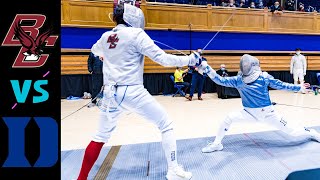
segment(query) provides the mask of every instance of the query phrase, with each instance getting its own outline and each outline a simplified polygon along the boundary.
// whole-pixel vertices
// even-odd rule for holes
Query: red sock
[[[87,180],[88,175],[92,167],[97,159],[104,144],[103,142],[97,142],[91,141],[87,147],[85,151],[84,158],[82,164],[82,165],[79,176],[77,179],[78,180]]]

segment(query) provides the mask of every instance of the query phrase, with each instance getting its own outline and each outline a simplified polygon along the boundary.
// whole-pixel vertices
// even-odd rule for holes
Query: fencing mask
[[[240,69],[242,78],[245,83],[249,83],[253,82],[259,77],[262,72],[261,72],[259,60],[257,58],[247,54],[246,54],[242,56],[240,60]]]
[[[140,28],[144,29],[145,25],[145,22],[144,15],[141,9],[139,8],[140,6],[137,0],[114,0],[114,11],[113,16],[115,17],[122,16],[124,22],[129,26],[136,28]],[[121,5],[123,6],[118,6]],[[122,9],[123,7],[123,11]]]

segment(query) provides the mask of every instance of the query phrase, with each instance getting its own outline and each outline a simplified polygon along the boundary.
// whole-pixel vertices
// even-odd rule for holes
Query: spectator
[[[228,87],[224,87],[218,84],[216,84],[216,89],[218,97],[219,98],[223,99],[239,97],[240,96],[238,91],[236,89]],[[222,77],[227,77],[229,76],[228,71],[226,68],[225,64],[221,64],[220,67],[220,69],[215,72],[218,74]],[[238,74],[241,73],[239,70]]]
[[[221,0],[221,6],[226,7],[228,6],[229,0]]]
[[[268,7],[269,10],[273,5],[274,3],[274,0],[263,0],[266,2],[264,2],[266,7]]]
[[[241,8],[248,8],[248,6],[245,1],[246,0],[241,0],[239,6]]]
[[[302,12],[306,12],[305,8],[303,3],[300,2],[299,4],[298,11]]]
[[[91,98],[92,102],[86,107],[90,108],[96,105],[96,99],[98,98],[95,98],[99,93],[103,85],[103,75],[102,71],[103,67],[103,63],[102,60],[100,60],[99,56],[95,56],[91,51],[88,58],[88,70],[91,75],[92,85],[92,94]]]
[[[220,68],[221,69],[217,70],[217,74],[218,74],[223,77],[225,77],[229,76],[228,72],[226,68],[225,64],[221,64],[220,67]]]
[[[271,12],[275,14],[279,14],[278,15],[282,14],[282,9],[284,8],[281,7],[279,2],[277,1],[276,0],[273,6],[271,6]]]
[[[177,67],[175,72],[174,75],[174,80],[177,85],[184,85],[185,87],[184,91],[186,94],[187,89],[190,87],[190,83],[186,82],[184,82],[183,78],[184,78],[189,69],[183,70],[182,71],[182,67]]]
[[[201,74],[198,72],[198,68],[194,66],[190,67],[190,68],[192,71],[192,78],[190,91],[190,95],[187,97],[186,98],[190,101],[192,101],[193,95],[196,88],[197,88],[198,94],[198,100],[203,100],[202,97],[201,98],[204,82],[206,77],[205,74]],[[207,60],[203,57],[200,57],[204,60]],[[202,51],[200,50],[202,49],[198,49],[198,52]],[[198,65],[197,63],[196,66]]]
[[[255,4],[256,3],[252,1],[250,4],[249,8],[253,8],[252,9],[256,8]]]
[[[295,1],[293,0],[287,0],[285,4],[285,10],[291,11],[295,11],[294,4],[295,6]]]
[[[259,0],[258,5],[257,4],[256,8],[263,9],[264,7],[264,1],[263,0]]]
[[[317,12],[315,8],[315,7],[309,5],[307,9],[306,8],[306,12]]]
[[[229,0],[229,2],[227,6],[225,7],[237,7],[234,1],[235,0]]]
[[[307,64],[305,56],[301,54],[301,49],[299,48],[298,47],[295,51],[295,55],[291,58],[290,69],[290,73],[293,74],[294,84],[297,85],[299,80],[301,86],[304,82],[304,77],[306,74]]]

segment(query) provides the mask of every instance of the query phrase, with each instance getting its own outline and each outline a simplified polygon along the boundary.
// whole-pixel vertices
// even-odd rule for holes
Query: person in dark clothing
[[[223,77],[227,77],[229,76],[228,71],[226,68],[225,64],[221,64],[220,67],[220,69],[216,71],[216,73]],[[216,88],[218,96],[218,98],[226,99],[227,97],[228,96],[224,94],[224,88],[226,88],[221,86],[217,84],[216,83]]]
[[[281,4],[277,1],[276,0],[273,6],[271,6],[271,12],[275,14],[282,14],[282,10],[283,8],[279,5]]]
[[[100,60],[99,56],[95,56],[91,51],[88,58],[88,70],[91,75],[92,81],[92,97],[91,95],[93,101],[88,106],[88,107],[92,107],[96,105],[96,98],[94,101],[93,99],[98,95],[103,85],[103,75],[102,71],[103,67],[103,62],[104,61]]]
[[[228,70],[226,68],[225,64],[221,64],[220,67],[219,71],[218,69],[217,72],[218,74],[223,77],[230,76],[228,74]]]
[[[287,0],[285,3],[285,9],[289,11],[295,11],[295,6],[294,8],[295,4],[295,0]]]
[[[192,78],[190,91],[190,95],[187,97],[186,98],[190,101],[192,101],[193,95],[196,88],[197,88],[198,94],[198,100],[203,100],[201,96],[202,94],[203,87],[206,76],[207,77],[204,73],[203,75],[198,72],[198,68],[196,67],[199,64],[195,64],[197,65],[195,66],[190,66],[189,68],[192,72]],[[202,60],[206,60],[206,58],[202,57],[201,56]]]
[[[245,0],[241,0],[239,6],[239,8],[248,8],[249,7],[247,2],[249,1],[246,2]]]

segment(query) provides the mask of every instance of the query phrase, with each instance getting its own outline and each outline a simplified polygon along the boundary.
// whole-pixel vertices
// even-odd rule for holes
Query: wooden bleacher
[[[88,74],[87,63],[88,55],[61,55],[61,63],[62,75],[71,74]],[[260,60],[262,71],[290,71],[290,66],[291,56],[279,56],[273,55],[271,56],[256,56]],[[219,69],[220,64],[225,64],[230,72],[237,72],[239,69],[239,61],[241,56],[223,55],[204,55],[207,59],[210,65],[215,69]],[[152,61],[147,57],[145,59],[144,73],[173,73],[176,67],[164,67]],[[320,56],[307,56],[308,70],[320,70]]]

